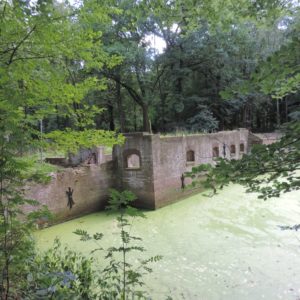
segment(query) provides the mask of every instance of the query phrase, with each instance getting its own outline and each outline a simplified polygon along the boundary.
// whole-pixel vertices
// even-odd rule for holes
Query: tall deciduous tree
[[[99,7],[96,2],[90,1],[85,2],[83,6],[77,9],[69,6],[49,1],[39,1],[35,4],[30,2],[14,1],[1,1],[0,6],[0,146],[0,294],[1,299],[8,299],[14,294],[18,297],[16,288],[19,281],[18,277],[21,272],[20,266],[28,253],[24,253],[28,241],[29,227],[18,219],[21,205],[34,202],[22,198],[19,189],[22,185],[27,166],[19,159],[18,154],[41,144],[40,136],[37,126],[38,122],[54,114],[73,119],[74,126],[60,135],[61,140],[67,138],[64,142],[68,141],[68,147],[80,147],[84,141],[94,144],[108,143],[112,144],[118,142],[115,135],[89,129],[92,125],[90,118],[99,111],[93,111],[89,108],[80,107],[81,111],[74,110],[74,104],[79,104],[90,90],[99,88],[99,81],[94,78],[88,78],[81,80],[73,79],[82,67],[86,69],[97,67],[112,66],[118,61],[104,52],[101,43],[101,32],[91,26],[92,18],[101,18],[104,23],[109,20],[110,7]],[[80,134],[74,135],[74,130],[81,130]]]

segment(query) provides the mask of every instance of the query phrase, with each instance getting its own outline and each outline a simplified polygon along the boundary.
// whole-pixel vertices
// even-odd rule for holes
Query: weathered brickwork
[[[42,205],[46,205],[56,216],[57,222],[73,218],[84,214],[102,209],[106,203],[110,188],[129,189],[138,196],[136,206],[149,209],[156,209],[183,198],[192,193],[199,192],[199,190],[183,189],[184,185],[190,183],[187,178],[183,178],[183,174],[194,166],[206,163],[214,164],[215,158],[219,156],[231,159],[239,159],[243,154],[248,153],[251,145],[264,143],[264,139],[244,129],[239,130],[218,132],[218,133],[181,136],[160,136],[159,134],[139,133],[125,134],[126,140],[124,145],[114,147],[112,156],[105,155],[103,146],[88,150],[83,150],[76,156],[72,156],[72,165],[80,164],[80,166],[65,168],[60,172],[53,174],[51,182],[46,185],[31,184],[27,186],[26,195],[30,198],[38,200]],[[71,209],[67,206],[68,200],[66,192],[69,187],[74,190],[73,197],[75,204]],[[31,211],[33,207],[25,207],[25,211]]]
[[[129,189],[136,193],[139,198],[138,205],[143,207],[152,209],[157,208],[184,197],[193,192],[193,190],[183,190],[181,177],[186,171],[190,171],[192,167],[204,163],[214,163],[213,156],[214,148],[218,147],[218,155],[231,159],[239,159],[243,153],[247,153],[248,149],[248,138],[249,132],[245,128],[240,130],[219,132],[218,133],[197,135],[165,137],[158,135],[152,135],[140,133],[130,134],[126,135],[126,143],[121,147],[115,147],[114,156],[117,162],[117,175],[119,186],[124,189]],[[140,168],[127,168],[125,160],[130,159],[130,154],[134,152],[140,154]],[[184,184],[188,184],[186,178]]]
[[[153,173],[154,175],[152,156],[153,158],[153,140],[157,136],[144,133],[136,133],[125,135],[126,139],[124,147],[114,147],[113,158],[116,163],[116,170],[117,186],[122,189],[128,189],[135,193],[139,198],[135,205],[141,207],[151,209],[155,209],[155,203],[153,202],[154,196]],[[132,154],[140,156],[140,168],[128,168],[127,161]]]
[[[100,210],[104,208],[108,199],[109,189],[115,185],[115,176],[114,165],[112,161],[107,161],[102,148],[101,153],[97,153],[98,164],[88,164],[70,168],[65,168],[58,172],[51,174],[52,179],[49,184],[28,184],[26,187],[25,194],[27,198],[34,199],[38,201],[42,205],[46,205],[55,217],[54,222],[60,222]],[[66,192],[70,186],[73,191],[73,199],[75,204],[72,208],[68,207],[68,198]],[[23,211],[29,212],[36,208],[29,206],[25,206]]]

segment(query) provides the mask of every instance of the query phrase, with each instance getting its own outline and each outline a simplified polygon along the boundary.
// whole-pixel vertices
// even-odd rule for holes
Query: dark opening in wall
[[[124,164],[126,169],[140,169],[141,167],[141,156],[139,151],[135,149],[130,149],[132,150],[128,150],[124,151]]]
[[[186,158],[187,162],[194,162],[195,160],[195,154],[193,150],[190,150],[186,152]]]
[[[87,160],[87,164],[97,164],[97,157],[96,153],[91,153],[88,158]]]
[[[213,156],[214,158],[219,157],[219,148],[220,147],[216,146],[214,148],[213,146],[212,153],[213,151]]]
[[[245,152],[245,148],[244,143],[241,143],[240,146],[240,153],[244,153]]]
[[[230,148],[230,154],[231,156],[235,156],[236,152],[236,146],[235,145],[231,145]]]

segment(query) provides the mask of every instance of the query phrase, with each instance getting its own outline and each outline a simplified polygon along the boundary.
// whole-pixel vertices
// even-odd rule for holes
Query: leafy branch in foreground
[[[22,289],[22,297],[28,299],[93,299],[94,293],[93,295],[92,289],[94,281],[94,272],[92,268],[93,259],[85,257],[72,250],[67,247],[63,248],[60,241],[56,239],[52,247],[44,253],[33,256],[28,260],[26,269],[27,273],[27,279]]]
[[[50,132],[46,136],[49,140],[49,147],[55,147],[60,150],[64,151],[68,153],[75,153],[81,148],[91,148],[97,145],[105,145],[111,147],[114,145],[124,143],[124,136],[113,131],[100,130],[92,129],[86,129],[82,131],[74,131],[68,128],[64,131],[58,131],[60,130]]]
[[[192,178],[192,185],[204,185],[205,187],[213,189],[214,193],[219,189],[231,182],[241,184],[247,187],[247,192],[258,192],[259,198],[266,199],[272,197],[278,197],[283,193],[300,189],[300,178],[299,174],[300,164],[300,121],[289,123],[284,129],[285,134],[280,141],[270,145],[256,145],[251,149],[251,153],[243,156],[242,160],[228,160],[220,158],[218,159],[215,167],[208,165],[202,165],[193,168],[191,172],[186,173],[186,177]],[[203,179],[204,175],[207,178]]]
[[[110,212],[119,214],[116,219],[120,230],[120,246],[110,246],[106,251],[105,259],[108,260],[108,264],[101,273],[98,283],[98,287],[100,287],[100,298],[105,300],[114,299],[146,299],[147,295],[145,291],[138,289],[144,285],[143,276],[148,273],[152,273],[152,269],[147,264],[156,262],[162,259],[161,255],[154,256],[147,259],[140,259],[138,264],[136,265],[131,262],[133,258],[129,253],[136,252],[144,252],[145,248],[139,244],[142,240],[142,238],[132,235],[131,230],[132,224],[131,220],[136,217],[145,218],[145,215],[139,210],[129,205],[137,198],[134,194],[129,191],[118,192],[117,190],[112,189],[110,195],[109,204],[106,209]],[[102,234],[97,233],[92,235],[83,230],[77,229],[74,233],[80,236],[82,241],[94,240],[99,246],[98,241],[102,238]],[[104,249],[100,246],[92,251],[93,252]]]
[[[15,150],[13,143],[8,143],[4,135],[0,139],[0,299],[10,299],[11,297],[18,298],[19,294],[19,285],[24,279],[25,273],[25,260],[32,255],[33,245],[30,233],[31,233],[36,221],[40,218],[45,218],[49,219],[50,215],[48,210],[44,208],[33,212],[25,217],[22,212],[22,206],[27,205],[38,206],[37,202],[33,200],[24,198],[20,190],[25,178],[24,172],[28,167],[28,162],[15,158],[12,154]],[[4,122],[0,122],[0,131],[2,131]]]

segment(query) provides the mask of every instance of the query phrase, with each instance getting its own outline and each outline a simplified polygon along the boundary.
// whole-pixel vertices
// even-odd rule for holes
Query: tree
[[[220,6],[219,1],[205,1],[200,5],[192,1],[174,1],[166,2],[165,1],[115,2],[115,6],[127,12],[121,16],[115,16],[114,23],[105,30],[105,45],[110,51],[123,57],[122,63],[116,68],[100,72],[104,76],[115,82],[116,108],[119,113],[120,123],[124,127],[124,115],[120,115],[120,100],[132,107],[126,109],[128,124],[130,119],[136,120],[135,105],[130,105],[129,98],[139,107],[143,117],[143,130],[149,131],[150,122],[155,131],[174,130],[176,126],[194,130],[211,130],[241,126],[252,126],[261,128],[262,108],[266,114],[272,114],[274,109],[271,99],[261,93],[251,91],[247,97],[239,96],[224,102],[220,94],[228,85],[238,84],[247,79],[266,54],[274,52],[280,43],[280,37],[274,46],[272,39],[279,31],[273,23],[282,13],[289,9],[289,5],[281,1],[270,1],[250,4],[246,1],[240,2],[229,0],[222,4],[222,16],[218,13]],[[166,47],[163,54],[156,54],[147,41],[148,36],[155,36],[164,40]],[[272,118],[267,125],[270,129],[274,122]],[[199,124],[209,124],[206,128]],[[236,13],[231,9],[235,6]],[[262,24],[268,28],[262,28]]]
[[[7,299],[17,292],[17,285],[24,269],[20,268],[30,249],[31,245],[29,237],[32,220],[26,221],[20,219],[21,207],[25,203],[34,204],[35,202],[23,198],[19,188],[23,185],[28,165],[20,159],[19,154],[43,145],[37,126],[38,122],[54,114],[61,115],[65,118],[73,119],[73,128],[55,135],[62,139],[67,138],[69,148],[81,146],[83,141],[88,141],[90,145],[106,143],[113,144],[118,142],[114,134],[91,130],[92,125],[91,119],[94,115],[95,111],[91,113],[90,108],[81,107],[77,108],[75,104],[79,104],[90,90],[99,87],[99,81],[93,78],[89,78],[79,81],[73,80],[73,69],[80,70],[82,65],[86,69],[104,64],[112,66],[118,61],[106,54],[101,46],[101,32],[93,29],[90,25],[92,17],[101,17],[104,22],[109,20],[108,13],[110,9],[104,6],[99,8],[93,1],[88,1],[79,9],[49,1],[38,1],[35,6],[28,2],[16,1],[2,1],[0,5],[1,22],[0,37],[0,178],[0,293],[1,299]],[[73,130],[78,130],[82,132],[76,136]],[[94,14],[90,15],[89,10],[93,8]],[[80,135],[81,140],[75,140]],[[33,218],[39,218],[36,213]]]
[[[98,75],[107,78],[115,83],[115,96],[121,132],[125,131],[125,117],[123,101],[122,89],[126,92],[134,103],[140,107],[142,114],[142,130],[151,132],[149,114],[149,107],[151,103],[151,94],[148,83],[149,75],[152,62],[149,51],[146,49],[144,40],[149,31],[148,27],[147,10],[142,2],[128,1],[114,1],[114,6],[125,12],[121,15],[113,15],[113,24],[105,28],[104,41],[105,48],[108,52],[122,57],[122,63],[114,68],[103,70],[94,69]]]
[[[145,285],[143,275],[153,272],[148,263],[158,262],[163,257],[159,255],[145,259],[138,259],[138,263],[132,261],[131,256],[133,253],[137,254],[145,251],[144,247],[140,245],[142,238],[135,236],[131,233],[133,218],[145,218],[143,212],[131,206],[132,202],[136,200],[136,196],[131,192],[126,190],[121,192],[113,189],[110,192],[110,198],[106,209],[111,213],[117,213],[116,221],[120,230],[120,246],[110,246],[106,251],[105,258],[108,262],[97,282],[100,289],[100,299],[119,299],[126,300],[130,298],[147,299],[148,297],[146,292],[139,289]],[[83,230],[76,230],[74,233],[80,236],[82,241],[88,241],[92,240],[97,243],[104,235],[100,233],[96,233],[92,236],[87,232]],[[105,250],[101,247],[96,247],[92,253],[101,250]]]
[[[258,62],[254,70],[249,74],[250,76],[244,81],[230,86],[223,92],[222,96],[227,99],[252,93],[255,91],[269,98],[268,102],[272,104],[274,117],[272,121],[278,128],[282,123],[290,121],[290,112],[292,118],[296,118],[299,104],[297,100],[297,95],[299,92],[299,54],[297,50],[299,46],[299,39],[298,35],[299,29],[299,7],[294,7],[291,14],[283,16],[276,24],[276,30],[281,38],[276,43],[272,51],[266,51],[265,55],[257,58]],[[264,122],[270,122],[270,116],[264,116]]]
[[[278,197],[283,193],[300,189],[300,179],[299,175],[300,161],[299,153],[300,145],[299,141],[300,133],[300,126],[297,109],[288,116],[292,120],[280,128],[284,134],[280,141],[271,145],[260,145],[253,147],[250,154],[245,156],[240,160],[234,160],[228,161],[223,159],[219,159],[215,168],[208,165],[204,165],[193,169],[187,176],[191,176],[194,180],[194,184],[199,184],[198,178],[204,172],[208,172],[207,178],[205,182],[206,186],[211,188],[215,191],[230,182],[240,183],[246,186],[248,191],[258,192],[260,198],[266,199],[270,197]],[[299,58],[298,51],[296,50],[299,40],[297,32],[299,25],[298,11],[295,8],[295,15],[290,19],[283,30],[287,31],[286,43],[280,45],[276,51],[266,56],[261,66],[256,69],[245,84],[246,85],[236,89],[237,93],[244,94],[249,92],[249,87],[253,87],[276,100],[279,109],[279,101],[284,97],[286,101],[293,98],[293,94],[299,93]],[[281,117],[278,110],[277,115],[279,126]]]

